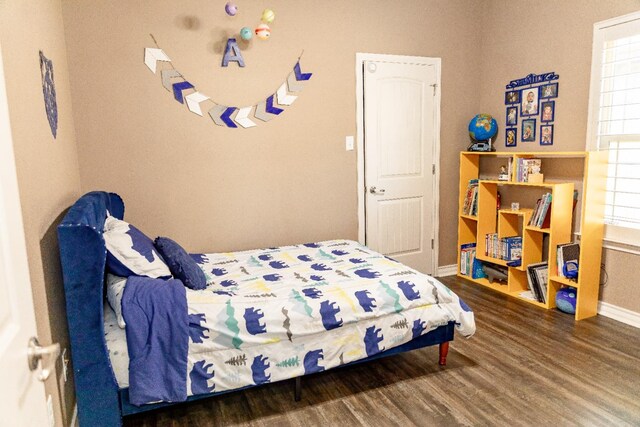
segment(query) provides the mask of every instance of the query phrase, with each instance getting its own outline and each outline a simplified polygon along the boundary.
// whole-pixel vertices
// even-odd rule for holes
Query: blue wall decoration
[[[245,67],[244,59],[243,58],[239,47],[235,38],[228,38],[227,42],[224,55],[222,61],[222,67],[227,67],[230,61],[237,62],[240,67]]]
[[[506,89],[512,89],[523,86],[528,86],[537,84],[542,83],[550,82],[554,80],[558,80],[560,76],[553,72],[549,72],[538,75],[532,73],[522,78],[510,81],[510,83],[506,85]]]
[[[45,109],[47,117],[54,140],[57,135],[58,119],[58,115],[56,95],[53,67],[52,61],[44,56],[43,52],[39,51],[40,62],[40,66],[42,81],[42,87],[44,99]]]
[[[249,128],[258,126],[252,117],[264,122],[267,122],[284,112],[286,107],[290,106],[298,97],[290,93],[300,93],[307,82],[314,74],[310,72],[304,72],[300,63],[301,54],[286,78],[278,87],[277,91],[269,94],[257,103],[242,107],[237,107],[221,104],[211,99],[199,91],[194,84],[186,79],[182,73],[175,69],[174,65],[164,51],[158,46],[152,35],[156,48],[145,48],[145,64],[155,75],[158,67],[163,68],[160,73],[162,86],[173,95],[176,101],[187,106],[190,111],[200,116],[204,116],[203,109],[205,105],[209,104],[205,110],[215,125],[228,128]],[[223,66],[227,66],[229,61],[237,61],[241,67],[245,65],[235,39],[231,38],[227,43],[227,47],[223,61]],[[45,78],[43,73],[43,91]],[[55,105],[55,90],[54,93],[54,107]],[[51,70],[51,81],[53,76]]]
[[[520,142],[529,143],[539,140],[540,145],[553,145],[553,122],[556,116],[555,101],[550,100],[558,97],[559,85],[559,75],[554,72],[538,74],[532,73],[522,78],[512,80],[505,86],[506,122],[507,127],[511,127],[505,135],[505,147],[517,147],[517,130],[519,121],[522,128],[520,135]],[[539,139],[536,134],[536,120],[540,117],[540,126]],[[529,128],[529,133],[525,132],[525,125]]]

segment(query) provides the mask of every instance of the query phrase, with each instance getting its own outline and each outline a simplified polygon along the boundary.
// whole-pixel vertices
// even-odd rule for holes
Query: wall
[[[554,71],[560,75],[559,96],[556,101],[555,138],[553,146],[542,147],[537,143],[518,143],[518,147],[510,149],[516,151],[583,151],[586,146],[587,113],[590,82],[593,23],[637,11],[640,7],[640,0],[567,0],[563,1],[541,0],[534,2],[519,0],[493,0],[485,4],[483,11],[485,24],[481,43],[484,59],[481,71],[480,99],[482,110],[492,114],[497,118],[500,129],[497,139],[499,149],[504,149],[504,135],[502,131],[505,123],[504,88],[509,81],[529,74]],[[608,285],[600,290],[602,300],[640,313],[640,291],[633,273],[640,268],[640,256],[605,249],[603,259],[608,276]]]
[[[64,298],[55,230],[56,222],[65,208],[69,207],[80,194],[80,177],[72,115],[61,5],[58,0],[0,1],[0,33],[17,171],[39,339],[43,345],[58,341],[64,349],[69,347]],[[57,426],[68,425],[75,402],[72,375],[66,384],[62,377],[60,361],[54,373],[46,383],[46,392],[53,396]],[[57,140],[52,137],[45,112],[39,62],[39,49],[49,58],[53,59],[59,118]]]
[[[458,151],[467,144],[466,123],[477,111],[480,99],[469,95],[478,91],[480,3],[471,1],[405,1],[400,5],[378,0],[299,2],[281,0],[238,2],[241,11],[235,19],[224,15],[223,2],[181,1],[128,2],[125,14],[120,2],[68,0],[63,5],[77,129],[83,191],[105,189],[121,193],[127,206],[127,218],[152,236],[162,233],[179,240],[189,251],[214,251],[243,249],[335,238],[357,239],[356,153],[344,151],[345,135],[355,135],[355,52],[442,57],[442,156],[441,239],[455,241],[456,223],[446,220],[456,214],[456,199],[444,196],[457,189]],[[315,74],[292,107],[271,122],[249,130],[221,128],[185,109],[161,86],[159,74],[154,76],[143,64],[143,47],[152,47],[151,32],[179,70],[203,92],[222,103],[238,106],[253,104],[277,89],[303,50],[302,68]],[[227,37],[244,25],[255,26],[263,9],[268,6],[277,12],[270,41],[255,40],[242,52],[247,66],[220,68],[221,52]],[[442,264],[455,262],[455,245],[441,250]]]

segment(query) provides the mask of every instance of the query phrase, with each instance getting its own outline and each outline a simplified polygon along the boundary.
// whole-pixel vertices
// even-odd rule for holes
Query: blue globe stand
[[[476,152],[488,152],[495,151],[495,150],[492,144],[492,139],[487,139],[489,140],[479,141],[473,141],[469,146],[467,150],[467,151]]]

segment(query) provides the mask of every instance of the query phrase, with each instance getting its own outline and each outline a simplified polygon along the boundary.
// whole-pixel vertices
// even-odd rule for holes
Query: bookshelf
[[[555,296],[560,287],[569,286],[578,288],[575,319],[580,320],[597,315],[602,245],[607,159],[605,152],[461,152],[460,157],[459,204],[458,225],[458,276],[472,283],[489,288],[545,309],[555,308]],[[557,176],[545,173],[545,181],[538,183],[516,182],[515,171],[511,172],[510,181],[497,181],[497,174],[483,178],[482,161],[492,158],[515,164],[520,159],[542,159],[542,169],[545,170],[545,159],[553,159],[553,163],[563,170],[563,163],[578,162],[581,166],[580,176]],[[521,209],[514,211],[504,206],[498,209],[498,192],[501,188],[516,194],[526,191],[550,192],[552,199],[549,226],[544,228],[528,225],[535,203],[531,206],[521,204]],[[490,282],[488,278],[473,279],[470,275],[461,274],[461,245],[476,243],[476,258],[482,262],[495,264],[508,268],[506,284]],[[505,260],[485,256],[485,235],[495,233],[500,237],[522,236],[522,261],[520,266],[509,268]],[[557,246],[574,240],[571,229],[575,226],[580,232],[580,253],[578,281],[573,281],[564,277],[558,272],[556,260]],[[548,277],[545,303],[525,298],[521,294],[528,290],[527,266],[548,260]],[[469,180],[478,180],[477,215],[462,214]],[[574,218],[574,191],[577,185],[579,192],[578,196],[579,208],[575,212],[580,217]]]

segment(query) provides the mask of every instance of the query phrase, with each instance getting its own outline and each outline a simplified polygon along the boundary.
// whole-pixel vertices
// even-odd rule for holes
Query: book
[[[539,173],[542,165],[542,159],[528,159],[518,158],[516,162],[515,170],[516,170],[515,176],[517,182],[528,182],[528,175],[531,174]]]
[[[505,260],[509,261],[513,261],[518,260],[522,258],[522,237],[518,236],[513,237],[505,238]]]
[[[534,208],[531,216],[527,225],[532,226],[534,225],[535,219],[537,213],[540,208],[540,205],[542,201],[542,199],[538,199]]]
[[[531,264],[527,267],[527,275],[534,294],[539,302],[546,303],[547,298],[548,266],[548,262],[542,262]]]
[[[463,205],[462,214],[467,215],[477,215],[477,205],[478,183],[478,179],[473,179],[469,181]]]
[[[548,228],[550,225],[550,215],[552,200],[552,195],[550,192],[542,195],[538,200],[527,225],[540,228]]]
[[[519,296],[522,298],[529,300],[536,301],[536,297],[533,295],[532,291],[528,290],[530,291],[524,291],[519,293]]]
[[[549,228],[551,223],[551,217],[552,203],[550,203],[547,210],[545,215],[543,217],[541,222],[539,226],[542,229]]]
[[[473,265],[475,259],[476,243],[470,243],[461,245],[460,260],[460,273],[464,275],[471,276]]]
[[[546,218],[547,212],[549,212],[549,210],[551,203],[552,196],[551,193],[546,193],[535,225],[540,228],[541,228]]]

